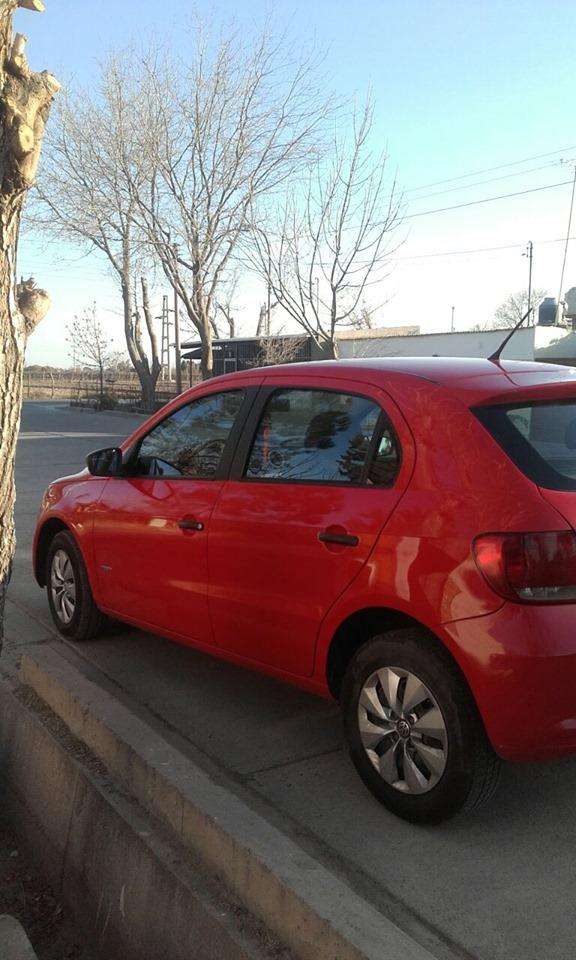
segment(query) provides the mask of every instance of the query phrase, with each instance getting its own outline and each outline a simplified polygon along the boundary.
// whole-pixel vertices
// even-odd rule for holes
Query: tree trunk
[[[41,10],[39,0],[0,0],[0,119],[2,150],[0,156],[0,645],[3,633],[4,602],[15,546],[14,513],[15,492],[14,479],[14,463],[21,410],[24,352],[27,338],[49,307],[49,299],[45,291],[36,290],[30,282],[20,298],[16,283],[16,255],[22,206],[27,191],[34,183],[44,129],[51,101],[58,88],[57,82],[47,73],[35,74],[30,71],[24,56],[24,37],[12,37],[12,15],[18,5]]]
[[[332,337],[321,340],[318,344],[322,351],[323,359],[330,360],[339,359],[339,350],[337,338],[334,334]]]
[[[124,254],[124,271],[121,281],[125,336],[128,353],[139,380],[143,406],[146,411],[153,410],[156,386],[161,369],[157,340],[154,330],[152,317],[150,308],[147,284],[145,278],[141,278],[143,310],[149,337],[152,359],[150,364],[142,339],[142,332],[137,304],[135,311],[132,301],[132,284],[128,265],[129,257],[127,249]]]
[[[143,407],[146,412],[153,412],[155,403],[156,393],[156,382],[150,375],[143,383],[141,379],[141,387]]]
[[[193,294],[192,298],[196,316],[195,324],[199,332],[201,341],[201,360],[200,367],[202,380],[210,379],[213,375],[213,362],[212,331],[210,319],[211,308],[209,300],[205,295],[200,277],[199,261],[195,260],[193,275]]]
[[[141,353],[142,347],[136,340],[130,278],[125,275],[121,281],[122,291],[125,338],[129,356],[139,380],[143,407],[148,411],[152,409],[153,398],[156,381],[151,375],[148,364],[144,362]]]
[[[205,316],[200,326],[199,330],[202,347],[201,348],[201,358],[200,367],[202,380],[210,379],[213,375],[213,352],[211,330],[209,318]]]

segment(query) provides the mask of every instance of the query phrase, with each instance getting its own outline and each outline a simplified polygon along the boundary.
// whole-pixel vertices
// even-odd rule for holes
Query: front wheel
[[[73,535],[67,531],[61,531],[52,539],[47,558],[47,586],[49,606],[53,620],[59,632],[68,639],[75,641],[84,641],[97,635],[105,619],[94,602],[86,568],[79,548]]]
[[[346,734],[353,763],[367,787],[393,813],[411,822],[436,823],[486,802],[494,793],[499,780],[500,762],[488,741],[474,701],[457,667],[446,652],[422,630],[405,628],[376,637],[360,648],[350,663],[343,684],[342,698]]]

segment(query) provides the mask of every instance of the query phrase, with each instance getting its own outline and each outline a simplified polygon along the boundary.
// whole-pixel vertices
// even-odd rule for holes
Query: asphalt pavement
[[[506,766],[499,793],[490,806],[472,816],[431,828],[411,826],[386,812],[366,791],[345,755],[337,706],[272,680],[140,631],[118,627],[99,639],[75,647],[62,641],[63,652],[83,664],[85,670],[152,721],[233,788],[244,792],[297,841],[315,853],[397,923],[410,931],[439,958],[476,958],[480,960],[570,960],[576,953],[575,893],[576,889],[576,758],[553,764]],[[32,578],[30,550],[37,510],[43,489],[52,478],[77,471],[89,450],[118,443],[141,420],[137,417],[72,409],[58,402],[28,401],[24,407],[17,462],[17,552],[7,611],[7,648],[14,655],[21,643],[44,639],[53,633],[45,595]]]

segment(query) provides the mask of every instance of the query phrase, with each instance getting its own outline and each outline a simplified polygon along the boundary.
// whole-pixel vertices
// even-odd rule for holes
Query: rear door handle
[[[330,543],[345,546],[355,547],[359,544],[359,540],[358,536],[326,530],[318,533],[318,540],[323,543]]]
[[[201,531],[205,528],[203,523],[192,518],[182,518],[178,523],[179,528],[183,530],[188,530]]]

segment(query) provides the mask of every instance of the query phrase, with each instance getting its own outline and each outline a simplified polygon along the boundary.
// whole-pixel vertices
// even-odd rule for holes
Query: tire
[[[70,532],[61,531],[52,540],[47,554],[46,580],[49,606],[52,618],[60,634],[71,641],[79,642],[91,639],[97,635],[105,620],[94,601],[85,564],[75,538]]]
[[[489,800],[497,789],[501,764],[488,740],[474,700],[460,671],[447,652],[423,628],[395,630],[372,639],[361,647],[350,662],[343,682],[342,699],[345,731],[352,761],[366,786],[379,801],[397,816],[414,823],[438,823],[460,813],[471,811]]]

